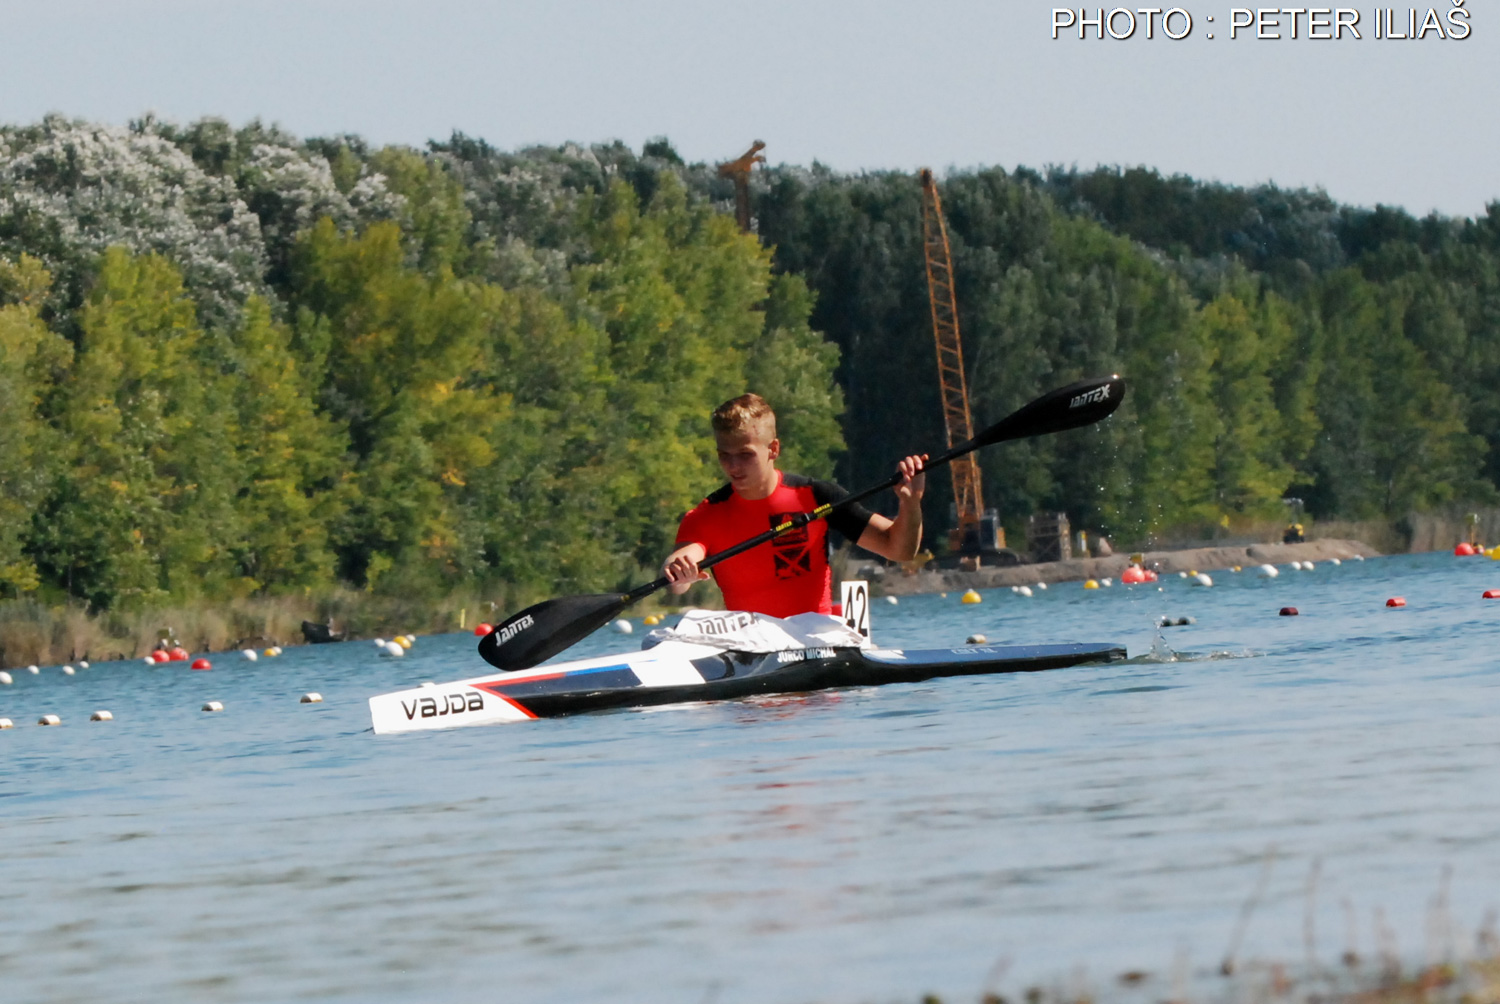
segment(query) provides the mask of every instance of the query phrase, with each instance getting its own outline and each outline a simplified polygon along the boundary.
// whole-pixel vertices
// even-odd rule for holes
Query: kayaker
[[[711,415],[719,463],[730,482],[711,494],[681,520],[675,548],[662,567],[676,595],[709,576],[697,566],[707,555],[717,553],[780,524],[787,517],[845,497],[848,493],[836,484],[778,470],[775,463],[781,452],[772,407],[757,394],[746,394],[721,404]],[[899,508],[894,521],[856,503],[712,567],[727,608],[784,617],[806,612],[831,613],[828,530],[830,526],[862,548],[897,562],[910,561],[918,551],[922,530],[921,500],[925,487],[924,456],[911,455],[898,463],[904,481],[894,488]]]

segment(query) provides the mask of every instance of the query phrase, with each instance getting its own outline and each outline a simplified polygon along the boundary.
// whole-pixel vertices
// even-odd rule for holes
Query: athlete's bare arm
[[[927,455],[912,455],[903,459],[898,466],[903,476],[902,483],[893,488],[898,500],[898,513],[894,521],[879,514],[872,515],[869,523],[857,542],[858,546],[893,561],[908,561],[914,558],[920,546],[922,531],[921,499],[925,490],[925,473],[922,473]]]

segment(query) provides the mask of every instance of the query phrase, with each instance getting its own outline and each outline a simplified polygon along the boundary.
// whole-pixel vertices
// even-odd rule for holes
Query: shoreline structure
[[[912,575],[890,570],[869,576],[873,592],[898,596],[962,591],[1116,577],[1131,563],[1129,553],[1112,556],[989,568],[967,571],[956,569],[924,569]],[[1357,540],[1322,539],[1292,544],[1257,544],[1143,552],[1144,567],[1165,574],[1222,570],[1238,566],[1247,569],[1263,564],[1281,565],[1294,561],[1324,562],[1331,559],[1350,560],[1381,556],[1379,551]],[[857,573],[850,578],[867,577]]]

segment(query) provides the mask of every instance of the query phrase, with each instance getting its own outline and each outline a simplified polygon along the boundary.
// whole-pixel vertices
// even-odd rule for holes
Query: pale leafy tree
[[[207,320],[231,319],[248,295],[262,291],[266,261],[260,223],[230,179],[208,174],[177,146],[151,131],[134,131],[50,116],[35,126],[0,128],[0,253],[35,255],[54,273],[62,309],[80,305],[95,262],[107,248],[120,246],[136,253],[158,253],[179,267]]]

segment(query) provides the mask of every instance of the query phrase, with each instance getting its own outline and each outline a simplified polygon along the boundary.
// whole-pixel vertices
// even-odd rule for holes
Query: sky
[[[1053,40],[1054,6],[1030,0],[759,0],[753,3],[666,0],[358,0],[48,0],[0,0],[0,124],[32,123],[49,112],[122,126],[148,112],[181,123],[212,114],[238,125],[258,117],[304,137],[354,132],[374,143],[420,145],[458,130],[502,148],[621,140],[638,150],[651,137],[666,136],[688,161],[726,161],[762,139],[771,163],[822,164],[844,171],[1136,165],[1232,184],[1322,188],[1341,203],[1472,217],[1500,198],[1500,14],[1492,0],[1443,0],[1442,5],[1391,8],[1396,35],[1433,10],[1445,30],[1458,4],[1468,14],[1469,37],[1375,38],[1376,7],[1360,7],[1359,38],[1312,40],[1307,13],[1263,15],[1264,24],[1230,34],[1233,5],[1183,0],[1194,25],[1181,41],[1165,37],[1160,16],[1135,15],[1135,34],[1122,40],[1064,27]],[[1127,15],[1115,14],[1112,26],[1125,35]],[[1169,26],[1180,35],[1187,23],[1179,12]]]

